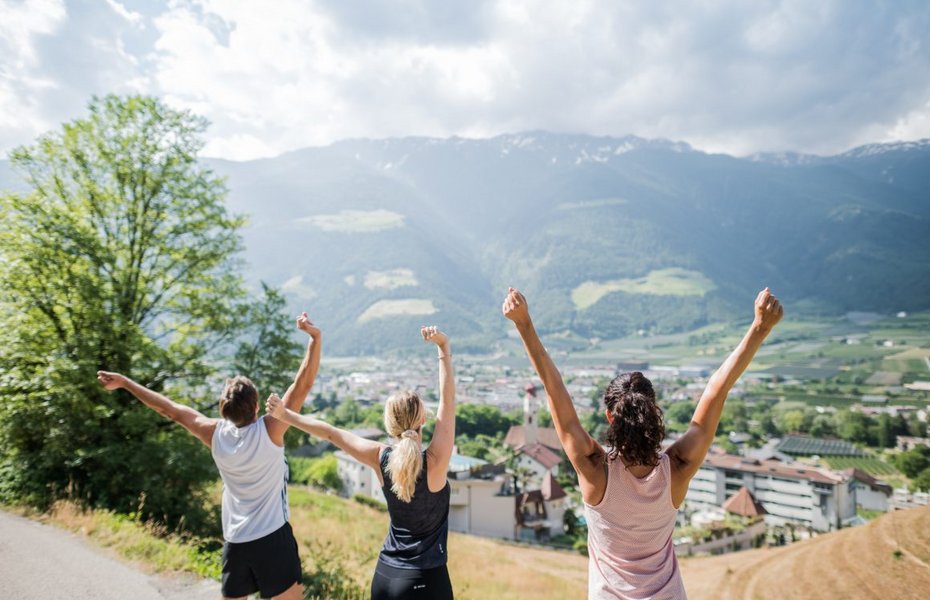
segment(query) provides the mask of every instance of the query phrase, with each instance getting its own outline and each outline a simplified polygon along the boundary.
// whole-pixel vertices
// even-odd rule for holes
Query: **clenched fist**
[[[758,293],[754,306],[755,317],[753,324],[769,332],[780,321],[784,313],[783,308],[779,301],[771,292],[768,287]]]

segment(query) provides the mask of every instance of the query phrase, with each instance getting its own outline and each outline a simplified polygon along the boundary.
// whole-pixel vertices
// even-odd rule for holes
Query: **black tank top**
[[[448,482],[439,492],[429,492],[427,480],[427,452],[423,450],[423,466],[416,482],[414,494],[409,504],[402,501],[391,491],[392,481],[386,469],[391,448],[387,448],[382,455],[380,463],[384,484],[382,489],[386,500],[391,521],[389,530],[380,555],[380,561],[390,567],[412,569],[431,569],[445,565],[447,561],[448,520],[450,501],[450,486]]]

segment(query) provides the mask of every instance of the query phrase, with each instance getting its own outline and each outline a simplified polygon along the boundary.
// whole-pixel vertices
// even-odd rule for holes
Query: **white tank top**
[[[239,428],[227,420],[220,421],[215,429],[212,441],[212,455],[223,481],[222,506],[222,524],[224,539],[229,542],[240,543],[259,539],[281,528],[289,519],[287,492],[288,469],[283,447],[276,445],[269,436],[263,416],[247,426]]]

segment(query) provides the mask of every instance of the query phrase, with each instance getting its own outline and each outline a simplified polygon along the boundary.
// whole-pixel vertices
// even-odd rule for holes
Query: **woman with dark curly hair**
[[[606,450],[584,430],[559,372],[538,337],[529,314],[525,296],[511,287],[503,305],[504,315],[514,323],[546,391],[552,417],[559,439],[578,475],[588,526],[589,574],[588,599],[680,599],[686,596],[672,541],[677,511],[687,493],[689,482],[703,462],[712,443],[728,393],[748,365],[767,335],[783,316],[783,308],[767,287],[755,299],[753,323],[740,343],[710,379],[696,409],[689,429],[663,453],[660,445],[665,436],[663,416],[650,381],[640,372],[623,373],[610,382],[604,396],[606,418],[609,424]]]

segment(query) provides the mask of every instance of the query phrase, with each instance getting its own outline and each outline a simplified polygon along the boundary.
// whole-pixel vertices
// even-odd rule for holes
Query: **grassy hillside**
[[[836,532],[781,548],[753,550],[714,557],[685,558],[680,562],[690,600],[785,599],[851,600],[873,598],[923,598],[930,587],[930,507],[888,514],[865,526]],[[450,569],[457,599],[581,599],[586,596],[587,558],[574,553],[540,549],[470,536],[450,534]],[[387,529],[387,515],[376,510],[344,499],[297,487],[290,489],[293,525],[306,572],[337,570],[367,590],[379,549]],[[80,533],[134,561],[158,571],[188,571],[217,578],[219,554],[216,544],[206,543],[199,547],[174,537],[156,537],[150,528],[103,511],[82,514],[69,505],[59,505],[57,512],[41,518]]]
[[[449,543],[449,569],[457,598],[474,599],[584,598],[587,581],[587,559],[579,554],[530,548],[477,537],[451,533]],[[308,490],[292,488],[290,495],[292,514],[291,520],[305,564],[305,570],[311,571],[318,566],[313,560],[319,549],[324,549],[325,554],[338,557],[338,561],[356,582],[367,589],[388,525],[388,515],[354,502]]]
[[[755,550],[707,558],[682,560],[682,568],[690,600],[739,600],[743,599],[774,600],[845,600],[881,598],[926,598],[930,585],[930,506],[887,514],[865,526],[835,532],[782,548]]]

